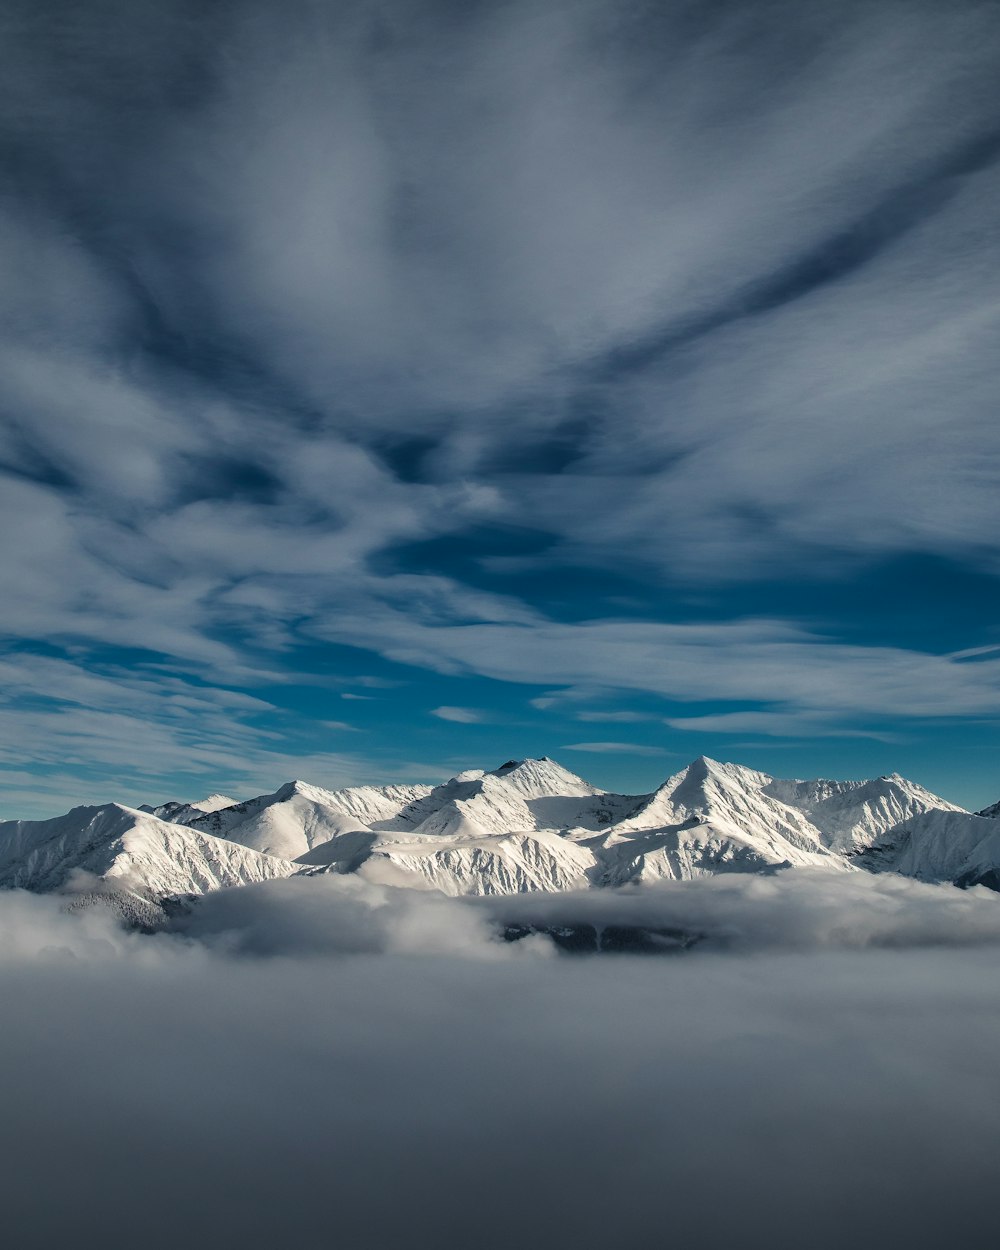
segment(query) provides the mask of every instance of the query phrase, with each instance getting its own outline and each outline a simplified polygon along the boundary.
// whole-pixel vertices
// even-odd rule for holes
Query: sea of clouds
[[[278,882],[210,895],[160,933],[124,932],[107,908],[11,891],[0,896],[0,999],[3,1003],[0,1204],[7,1243],[21,1247],[81,1246],[512,1247],[793,1247],[990,1245],[1000,1132],[995,1112],[1000,1089],[1000,900],[992,893],[885,878],[792,871],[772,878],[724,878],[631,892],[463,901],[333,877]],[[703,935],[702,943],[675,957],[568,957],[541,935],[510,944],[497,937],[502,923],[675,925]]]

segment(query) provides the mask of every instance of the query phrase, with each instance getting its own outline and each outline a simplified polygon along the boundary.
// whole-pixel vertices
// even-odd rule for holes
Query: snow
[[[238,886],[301,872],[299,866],[160,819],[149,813],[115,803],[97,807],[80,807],[50,821],[13,821],[0,823],[0,887],[44,891],[60,888],[82,873],[150,898],[203,892],[229,886]]]
[[[514,834],[470,838],[459,835],[449,840],[416,841],[385,846],[376,849],[358,870],[359,875],[380,884],[413,885],[436,889],[448,895],[482,895],[578,889],[590,885],[588,873],[593,866],[593,857],[585,850],[551,832]]]
[[[929,882],[953,881],[969,886],[1000,872],[1000,830],[995,819],[950,808],[926,811],[902,823],[857,857],[857,862],[872,871],[890,871]]]
[[[870,846],[891,828],[933,807],[958,813],[962,810],[896,773],[875,779],[857,782],[817,781],[772,781],[767,788],[768,792],[799,808],[821,832],[825,844],[836,850],[848,852]]]
[[[294,779],[275,792],[207,814],[191,822],[191,827],[219,836],[265,854],[294,860],[344,833],[363,831],[378,822],[391,818],[432,789],[427,786],[354,787],[337,791],[328,791]]]
[[[548,758],[511,760],[492,770],[468,769],[441,785],[360,786],[330,791],[296,779],[267,794],[238,803],[223,796],[138,810],[124,807],[80,808],[49,822],[10,822],[0,825],[0,886],[55,889],[80,871],[155,899],[301,873],[336,872],[453,895],[488,895],[622,886],[633,882],[684,880],[723,873],[773,873],[789,866],[896,872],[930,881],[1000,881],[1000,826],[991,816],[969,814],[897,774],[862,781],[788,780],[701,756],[647,795],[606,793]]]
[[[237,800],[217,793],[210,795],[203,799],[188,803],[173,801],[154,807],[144,805],[137,809],[165,820],[180,824],[190,824],[208,813],[215,812],[235,805]]]

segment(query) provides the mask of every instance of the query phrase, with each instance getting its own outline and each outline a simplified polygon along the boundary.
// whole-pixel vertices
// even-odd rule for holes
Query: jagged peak
[[[549,756],[542,756],[540,757],[527,757],[520,759],[510,759],[495,769],[487,771],[487,775],[501,776],[523,771],[565,774],[569,776],[576,776]]]
[[[700,755],[690,762],[683,771],[688,780],[704,780],[714,774],[724,773],[726,767],[723,763],[705,755]]]
[[[118,818],[125,816],[134,819],[152,820],[159,821],[160,818],[153,813],[115,801],[103,804],[78,806],[72,809],[63,817],[58,817],[54,819],[65,819],[69,817],[80,818],[85,816],[89,817],[91,822],[103,816]],[[51,823],[49,822],[33,822],[37,823]]]
[[[296,778],[283,783],[274,793],[275,797],[282,796],[288,796],[298,792],[308,784],[300,779]]]
[[[394,783],[383,785],[363,784],[339,788],[335,790],[329,789],[298,779],[294,779],[285,783],[272,794],[260,796],[258,799],[248,800],[243,804],[233,804],[236,809],[247,804],[263,806],[286,801],[298,796],[317,803],[338,805],[341,801],[351,795],[377,793],[387,795],[407,793],[416,790],[430,792],[431,786],[417,786],[406,783]]]
[[[207,813],[235,805],[239,801],[229,796],[217,792],[213,792],[204,798],[190,803],[190,807],[199,809]]]
[[[701,755],[664,781],[655,793],[670,793],[682,785],[690,786],[702,784],[710,780],[725,782],[737,781],[760,788],[773,780],[771,776],[743,765],[720,761],[705,755]]]
[[[278,788],[271,797],[274,802],[283,802],[298,796],[313,800],[326,798],[331,792],[300,779],[292,779]]]
[[[501,779],[513,784],[517,789],[532,796],[568,794],[595,794],[601,791],[548,756],[535,758],[512,759],[483,775],[483,781],[487,783],[491,779]]]

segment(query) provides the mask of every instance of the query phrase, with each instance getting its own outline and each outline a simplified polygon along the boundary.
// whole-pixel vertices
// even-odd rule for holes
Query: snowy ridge
[[[296,859],[341,834],[366,830],[376,822],[390,819],[408,805],[431,790],[426,786],[357,787],[331,792],[295,779],[275,792],[206,814],[190,822],[192,828],[230,840],[253,850],[287,859]]]
[[[821,832],[827,845],[833,849],[848,852],[868,847],[896,825],[928,810],[936,808],[959,813],[963,810],[897,774],[891,774],[875,779],[857,782],[817,781],[771,781],[765,788],[766,792],[800,809]]]
[[[57,889],[76,869],[129,887],[149,898],[194,893],[299,873],[357,873],[372,880],[459,895],[484,895],[621,886],[644,881],[682,880],[721,873],[773,873],[789,866],[815,866],[837,871],[891,871],[927,880],[1000,885],[1000,822],[985,814],[971,815],[897,774],[864,781],[782,780],[752,769],[699,757],[648,795],[608,794],[545,757],[510,761],[492,770],[468,770],[439,785],[360,786],[331,791],[298,780],[241,803],[216,795],[193,804],[171,803],[139,810],[123,807],[79,808],[53,821],[0,823],[0,886]]]
[[[823,850],[821,836],[801,811],[769,795],[766,788],[774,779],[753,770],[700,757],[685,769],[671,777],[630,816],[616,827],[616,835],[624,837],[635,831],[700,823],[715,825],[722,831],[742,836],[755,834],[773,842],[775,837],[804,852],[813,853]]]
[[[50,821],[13,821],[0,823],[0,887],[46,891],[61,888],[82,872],[124,890],[152,898],[201,893],[220,888],[244,885],[301,872],[299,866],[163,820],[145,812],[113,803],[98,807],[81,807]]]
[[[902,823],[855,857],[855,862],[872,871],[890,871],[929,882],[955,882],[964,886],[983,884],[1000,890],[1000,823],[995,819],[950,808],[946,810],[928,810]]]
[[[383,884],[432,888],[449,895],[481,895],[583,889],[591,883],[588,874],[593,866],[593,857],[585,850],[549,831],[536,834],[516,834],[471,838],[458,836],[448,841],[413,842],[376,847],[357,871],[368,880]]]
[[[159,818],[180,824],[189,824],[208,814],[236,805],[237,800],[221,794],[212,794],[203,799],[189,803],[173,801],[154,807],[142,804],[137,810],[154,815]]]

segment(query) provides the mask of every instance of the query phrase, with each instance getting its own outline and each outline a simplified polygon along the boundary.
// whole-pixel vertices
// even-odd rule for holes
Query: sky
[[[77,803],[260,794],[297,775],[320,785],[442,779],[464,768],[546,753],[605,788],[641,793],[702,752],[786,776],[870,776],[895,770],[974,810],[1000,798],[1000,488],[998,224],[1000,8],[973,0],[845,0],[810,6],[792,0],[342,1],[0,0],[0,817],[53,815]]]

